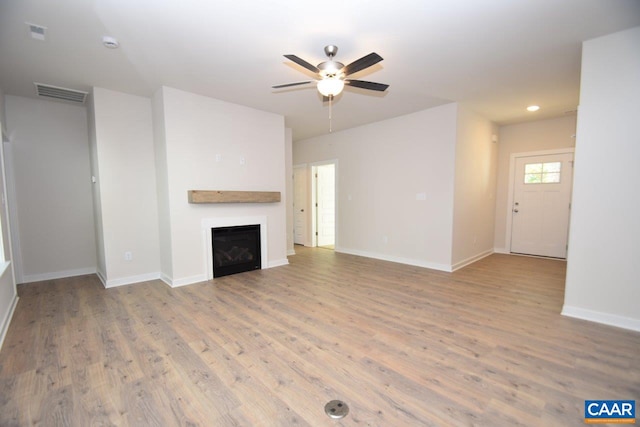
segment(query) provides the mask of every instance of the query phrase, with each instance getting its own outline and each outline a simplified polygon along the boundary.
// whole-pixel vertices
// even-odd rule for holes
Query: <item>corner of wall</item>
[[[455,167],[451,261],[454,271],[493,253],[494,241],[495,203],[494,197],[495,193],[497,169],[497,149],[494,139],[496,125],[464,104],[457,104]]]

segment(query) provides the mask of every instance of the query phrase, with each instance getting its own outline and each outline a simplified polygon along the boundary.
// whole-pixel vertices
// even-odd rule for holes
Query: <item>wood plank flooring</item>
[[[495,254],[454,273],[446,273],[321,250],[298,247],[288,266],[224,277],[210,282],[174,289],[158,281],[105,290],[94,275],[18,286],[20,299],[0,356],[0,426],[90,426],[464,426],[583,426],[584,399],[634,399],[640,403],[640,333],[559,316],[563,300],[565,262]],[[351,410],[344,420],[333,420],[324,413],[324,404],[333,399],[345,400]]]

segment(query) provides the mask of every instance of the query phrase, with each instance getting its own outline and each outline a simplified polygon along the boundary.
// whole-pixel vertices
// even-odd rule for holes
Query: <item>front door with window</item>
[[[563,153],[550,155],[519,157],[515,158],[515,175],[512,214],[511,252],[525,254],[561,258],[566,258],[569,226],[569,219],[573,169],[573,153]]]

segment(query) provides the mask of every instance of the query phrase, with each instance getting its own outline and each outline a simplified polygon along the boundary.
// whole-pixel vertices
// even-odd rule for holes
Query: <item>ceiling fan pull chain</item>
[[[333,95],[330,95],[329,98],[329,131],[331,134],[332,130],[332,105]]]

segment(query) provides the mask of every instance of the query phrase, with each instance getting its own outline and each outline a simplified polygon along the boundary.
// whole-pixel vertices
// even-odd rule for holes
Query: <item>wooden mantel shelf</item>
[[[188,190],[188,202],[193,204],[216,203],[266,203],[281,202],[281,192],[251,191],[222,191],[192,190]]]

